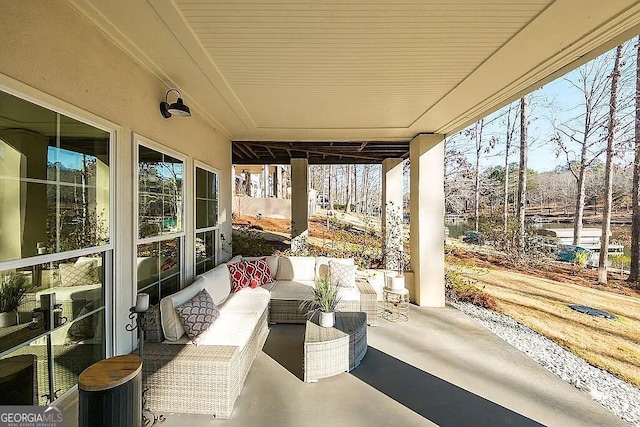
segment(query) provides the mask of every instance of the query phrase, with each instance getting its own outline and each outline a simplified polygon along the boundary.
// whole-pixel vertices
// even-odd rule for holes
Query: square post
[[[306,255],[307,251],[308,229],[308,195],[309,191],[308,180],[308,159],[291,159],[292,188],[291,195],[291,248],[294,254]]]
[[[444,252],[444,135],[436,134],[422,134],[415,137],[410,144],[410,229],[411,269],[414,274],[414,285],[413,300],[417,305],[429,307],[445,307]]]

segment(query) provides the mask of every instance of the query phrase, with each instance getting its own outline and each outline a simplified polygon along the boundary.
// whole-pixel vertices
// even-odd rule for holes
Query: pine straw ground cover
[[[447,256],[447,267],[466,279],[495,303],[496,309],[554,341],[594,365],[604,369],[635,385],[640,387],[640,300],[638,291],[627,287],[619,280],[605,289],[594,284],[590,273],[575,276],[563,266],[548,267],[547,271],[537,270],[536,276],[518,271],[523,268],[510,268],[508,261],[495,255],[485,255],[476,256],[470,251],[456,252]],[[604,310],[617,316],[617,320],[598,318],[579,313],[569,308],[568,304],[581,304]]]

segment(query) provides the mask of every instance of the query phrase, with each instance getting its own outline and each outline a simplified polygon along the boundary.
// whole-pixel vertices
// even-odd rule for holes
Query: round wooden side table
[[[142,419],[142,374],[142,360],[136,355],[130,354],[105,359],[95,363],[83,371],[78,378],[79,400],[79,427],[102,427],[111,426],[115,427],[134,426],[140,426]]]
[[[383,289],[384,308],[382,312],[382,317],[386,320],[393,322],[407,322],[409,319],[409,292],[407,288],[395,289],[385,286]]]

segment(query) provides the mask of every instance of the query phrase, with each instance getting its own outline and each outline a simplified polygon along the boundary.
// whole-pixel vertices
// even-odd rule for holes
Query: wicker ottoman
[[[318,314],[316,313],[306,324],[304,344],[304,382],[316,382],[320,379],[336,375],[343,372],[349,372],[358,366],[366,353],[367,348],[366,329],[367,315],[362,312],[335,313],[335,325],[331,328],[322,327],[318,325]]]

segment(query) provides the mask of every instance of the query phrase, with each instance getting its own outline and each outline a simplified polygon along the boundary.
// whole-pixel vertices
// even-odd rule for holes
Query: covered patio
[[[293,237],[304,241],[307,229],[308,164],[360,162],[382,164],[383,185],[382,206],[402,206],[402,160],[410,158],[411,242],[411,320],[405,324],[382,324],[369,330],[369,352],[358,370],[305,385],[297,376],[300,326],[274,325],[263,351],[257,355],[230,421],[212,420],[210,415],[171,415],[165,425],[211,424],[248,425],[467,425],[620,425],[620,420],[445,303],[444,272],[444,138],[640,32],[640,0],[570,0],[426,1],[234,2],[195,0],[145,1],[109,0],[51,0],[26,2],[4,1],[0,15],[0,99],[9,100],[0,104],[0,206],[0,271],[28,276],[33,284],[43,268],[52,279],[62,264],[74,265],[87,256],[100,259],[100,274],[86,298],[98,296],[94,315],[85,304],[72,324],[95,315],[94,339],[100,346],[96,359],[131,353],[139,344],[127,325],[138,292],[154,293],[152,302],[189,286],[197,275],[231,258],[232,164],[291,164]],[[96,169],[94,212],[105,212],[96,241],[61,245],[72,229],[60,220],[61,192],[47,196],[46,188],[89,188],[84,181],[65,182],[59,171],[65,156],[82,159],[93,145]],[[77,420],[77,388],[69,384],[58,394],[50,381],[51,399],[67,412],[70,426]],[[190,119],[166,118],[157,106],[178,94],[191,109]],[[33,346],[30,337],[6,348],[1,356]],[[65,171],[86,174],[87,162],[73,160]],[[58,282],[50,280],[45,287],[62,298]],[[49,224],[59,239],[51,243],[43,224]],[[145,200],[163,201],[155,212]],[[391,211],[383,209],[383,223],[388,223]],[[49,325],[48,337],[61,330]]]

